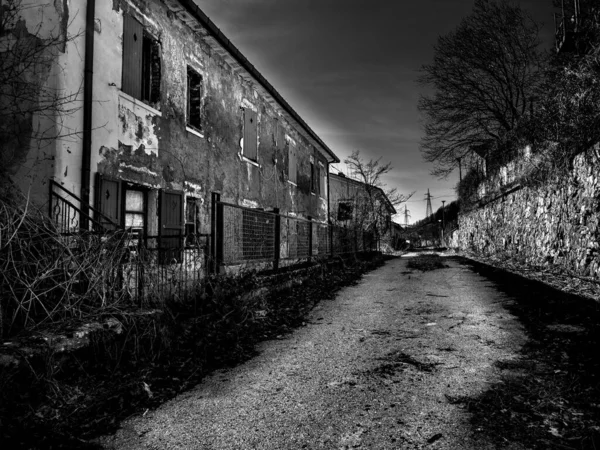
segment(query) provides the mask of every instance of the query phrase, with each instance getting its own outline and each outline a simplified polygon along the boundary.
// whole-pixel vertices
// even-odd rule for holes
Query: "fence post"
[[[311,258],[313,254],[313,227],[312,216],[307,216],[308,222],[309,220],[308,227],[308,261],[311,261]]]
[[[275,213],[274,234],[274,254],[273,267],[274,271],[278,271],[280,259],[281,229],[281,217],[279,213],[280,212],[279,208],[274,208],[273,212]]]
[[[334,238],[334,229],[332,224],[330,223],[329,222],[328,231],[329,237],[330,249],[329,249],[331,257],[333,257],[335,253]]]
[[[220,225],[218,218],[218,204],[220,200],[220,194],[213,192],[211,195],[211,229],[209,253],[210,259],[210,267],[209,272],[215,274],[218,270],[218,264],[217,260],[218,256],[218,239],[222,239],[222,219]],[[222,207],[221,209],[221,220],[222,218]]]

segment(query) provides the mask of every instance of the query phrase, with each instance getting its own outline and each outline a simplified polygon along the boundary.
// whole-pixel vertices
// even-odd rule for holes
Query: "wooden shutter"
[[[288,147],[289,159],[289,181],[296,183],[297,181],[297,151],[296,146],[290,143]]]
[[[280,119],[276,121],[277,127],[276,133],[277,131],[276,138],[277,146],[282,149],[285,147],[285,130],[282,123],[281,124],[281,119]]]
[[[96,209],[103,215],[95,219],[107,229],[114,230],[121,225],[122,209],[122,198],[121,183],[119,180],[107,178],[101,174],[97,172],[96,177],[95,195],[96,201]]]
[[[123,14],[123,53],[122,76],[122,91],[137,99],[141,99],[142,87],[142,57],[144,34],[142,25],[139,21],[127,14]]]
[[[257,161],[257,114],[252,110],[248,108],[245,108],[244,113],[244,134],[243,153],[245,157],[254,161]]]
[[[181,262],[182,257],[184,222],[184,214],[183,205],[184,197],[182,192],[172,191],[161,191],[160,194],[160,244],[161,250],[160,255],[161,263],[166,263]]]

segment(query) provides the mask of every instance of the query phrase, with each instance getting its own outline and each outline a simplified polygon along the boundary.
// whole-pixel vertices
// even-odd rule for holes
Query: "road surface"
[[[471,425],[469,412],[455,399],[479,394],[491,383],[499,382],[500,370],[493,363],[514,359],[525,340],[524,332],[516,319],[504,308],[511,300],[495,289],[492,283],[475,273],[457,259],[443,258],[447,267],[425,272],[408,269],[408,257],[389,260],[384,266],[365,275],[358,284],[341,290],[334,300],[324,301],[311,312],[306,325],[281,339],[263,343],[259,349],[260,355],[238,367],[215,372],[194,389],[177,397],[154,411],[125,421],[116,435],[103,438],[101,443],[108,449],[496,449],[485,435]],[[522,448],[515,443],[502,448]]]

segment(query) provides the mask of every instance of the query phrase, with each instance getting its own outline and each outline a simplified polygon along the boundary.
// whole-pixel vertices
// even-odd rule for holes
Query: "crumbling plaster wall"
[[[2,140],[2,166],[19,188],[36,206],[44,206],[48,200],[48,179],[53,178],[77,194],[80,189],[80,145],[82,125],[81,101],[82,97],[85,17],[85,7],[63,0],[42,3],[32,0],[23,0],[17,8],[18,14],[14,24],[7,24],[6,32],[0,39],[0,57],[7,61],[11,56],[27,54],[34,56],[17,57],[20,63],[18,79],[28,83],[29,90],[21,96],[15,122],[8,120],[1,125],[13,138]],[[19,52],[18,48],[30,48],[37,47],[35,52]],[[0,105],[5,113],[4,117],[10,117],[8,105]]]
[[[587,276],[600,279],[600,146],[596,147],[576,157],[569,177],[560,178],[539,187],[527,187],[499,197],[484,206],[459,216],[459,229],[454,232],[450,244],[461,249],[473,251],[481,255],[503,257],[520,261],[529,265],[563,268],[581,276]]]
[[[209,232],[210,192],[220,192],[222,200],[243,205],[268,209],[278,207],[283,212],[296,212],[300,215],[326,219],[327,201],[310,193],[310,154],[327,167],[327,162],[255,89],[252,83],[245,81],[216,53],[160,2],[156,0],[99,2],[96,13],[102,30],[96,33],[96,68],[94,83],[95,90],[94,123],[99,124],[93,135],[93,171],[155,188],[182,190],[202,200],[202,232]],[[134,101],[121,93],[123,12],[135,16],[161,44],[161,92],[160,111],[144,110],[145,105]],[[191,66],[203,76],[202,125],[200,132],[193,132],[186,128],[186,104],[187,66]],[[242,155],[243,107],[252,107],[258,114],[258,164],[245,160]],[[298,186],[288,183],[288,145],[284,139],[278,139],[278,126],[298,144]]]

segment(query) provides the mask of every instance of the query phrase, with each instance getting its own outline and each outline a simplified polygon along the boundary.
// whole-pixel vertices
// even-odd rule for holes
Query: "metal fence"
[[[188,236],[185,243],[181,240],[155,236],[148,236],[141,238],[134,238],[129,241],[129,248],[128,257],[122,264],[123,287],[127,289],[129,295],[137,299],[141,302],[152,302],[159,299],[164,300],[184,300],[204,276],[207,268],[208,235],[198,235],[192,237]]]
[[[220,225],[218,238],[221,245],[222,261],[229,265],[246,261],[260,262],[273,259],[275,240],[275,229],[276,215],[272,213],[250,209],[231,204],[221,203],[218,212]]]
[[[324,258],[336,255],[377,250],[377,239],[373,233],[357,229],[335,226],[305,218],[254,209],[213,200],[211,234],[162,236],[143,236],[117,225],[89,206],[90,215],[80,211],[80,199],[57,184],[52,182],[49,212],[62,236],[73,250],[73,258],[89,253],[90,243],[95,241],[98,254],[98,266],[94,269],[97,287],[103,291],[106,299],[130,298],[141,304],[172,299],[185,299],[209,271],[218,272],[220,266],[246,264],[271,265],[276,270],[282,261],[287,265],[317,257]],[[105,252],[110,250],[111,260],[102,265]]]
[[[324,257],[341,254],[371,251],[378,249],[375,233],[353,228],[334,226],[304,218],[280,214],[276,211],[270,212],[243,207],[215,200],[214,249],[216,267],[223,265],[235,265],[247,263],[272,262],[275,269],[281,261],[304,260],[316,257]]]

